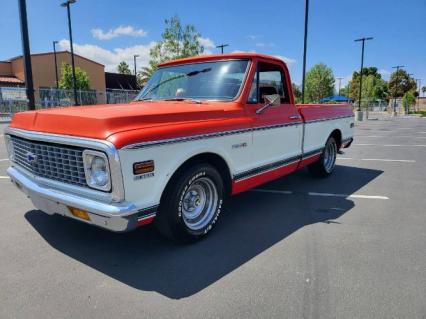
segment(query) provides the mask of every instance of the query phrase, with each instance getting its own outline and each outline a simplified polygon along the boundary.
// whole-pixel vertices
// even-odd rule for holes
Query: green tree
[[[335,79],[332,70],[324,64],[320,63],[315,65],[308,71],[306,75],[305,92],[306,102],[310,103],[315,102],[319,102],[323,98],[328,96],[333,95]]]
[[[118,73],[123,74],[131,74],[131,72],[128,64],[124,61],[122,61],[122,63],[121,61],[117,67],[117,69]]]
[[[416,101],[416,99],[415,95],[413,91],[409,91],[405,93],[402,99],[402,103],[404,110],[405,110],[409,111],[411,106],[415,105]]]
[[[294,83],[292,83],[292,87],[294,98],[296,103],[301,103],[301,101],[302,93],[300,87]]]
[[[153,74],[157,69],[157,67],[153,65],[151,65],[147,67],[142,67],[141,71],[138,72],[137,80],[139,88],[145,86],[146,82],[150,79]]]
[[[406,93],[409,91],[415,91],[417,87],[417,85],[414,79],[408,75],[408,73],[404,70],[400,69],[397,74],[397,72],[396,71],[391,74],[389,82],[389,93],[391,97],[402,97]]]
[[[73,85],[72,68],[70,64],[66,63],[62,63],[61,70],[61,78],[59,83],[59,87],[62,89],[66,89],[68,90],[73,89]],[[75,68],[76,80],[76,88],[79,90],[89,90],[90,88],[90,80],[88,75],[87,72],[78,67]]]
[[[423,86],[422,88],[422,92],[425,93],[426,93],[426,86]]]
[[[193,25],[182,25],[179,17],[176,15],[171,18],[165,20],[165,29],[162,34],[162,38],[155,46],[150,49],[150,58],[149,65],[139,72],[139,83],[142,87],[157,69],[158,64],[171,60],[193,56],[203,53],[204,49],[200,44],[199,39],[201,35],[198,33]]]
[[[362,92],[362,99],[370,100],[383,99],[388,99],[388,87],[387,82],[382,79],[381,75],[376,67],[367,67],[362,70],[363,77]],[[348,85],[350,89],[349,92],[349,97],[355,100],[358,100],[359,96],[360,76],[359,72],[355,71],[352,76],[352,78]]]

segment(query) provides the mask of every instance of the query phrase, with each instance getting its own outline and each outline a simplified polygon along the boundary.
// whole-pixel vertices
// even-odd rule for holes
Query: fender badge
[[[244,143],[234,144],[232,145],[232,149],[235,149],[247,147],[247,143],[246,142],[242,142]]]

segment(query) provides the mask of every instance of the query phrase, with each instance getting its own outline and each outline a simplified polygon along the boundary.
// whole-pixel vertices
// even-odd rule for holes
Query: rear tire
[[[213,228],[222,209],[224,190],[223,181],[221,176],[215,168],[208,164],[198,164],[192,167],[186,168],[176,174],[169,183],[165,190],[160,206],[158,215],[155,221],[158,230],[165,236],[176,241],[183,242],[190,242],[203,238]]]
[[[308,166],[308,170],[314,177],[318,177],[323,178],[330,176],[334,171],[337,154],[337,144],[334,138],[330,136],[327,141],[323,151],[319,160],[312,164]]]

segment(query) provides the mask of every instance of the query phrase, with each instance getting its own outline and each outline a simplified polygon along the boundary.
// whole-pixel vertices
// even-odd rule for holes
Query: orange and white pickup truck
[[[8,170],[11,181],[30,198],[35,207],[48,214],[58,214],[113,231],[122,232],[153,222],[164,235],[177,240],[190,241],[204,237],[217,222],[227,196],[243,192],[306,166],[314,176],[328,177],[334,170],[337,151],[352,143],[354,120],[351,106],[342,104],[295,105],[288,69],[284,62],[274,57],[249,53],[238,53],[195,57],[163,63],[132,103],[127,104],[61,108],[17,113],[5,133],[11,165]]]

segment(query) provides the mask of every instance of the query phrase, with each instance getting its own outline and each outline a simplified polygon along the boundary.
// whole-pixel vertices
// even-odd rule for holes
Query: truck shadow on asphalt
[[[337,166],[334,175],[327,179],[314,179],[304,170],[295,173],[263,186],[262,189],[291,190],[296,193],[289,195],[255,192],[248,192],[234,197],[230,200],[215,229],[207,238],[195,244],[183,246],[171,242],[161,237],[151,225],[139,229],[131,233],[119,234],[113,233],[58,216],[49,216],[37,210],[27,212],[24,217],[44,239],[54,248],[68,256],[123,283],[140,290],[157,292],[169,298],[178,299],[190,296],[197,293],[225,276],[304,226],[319,223],[326,223],[331,227],[339,227],[340,221],[336,220],[355,206],[353,201],[344,198],[307,196],[307,191],[352,194],[379,176],[383,171],[345,166]]]

